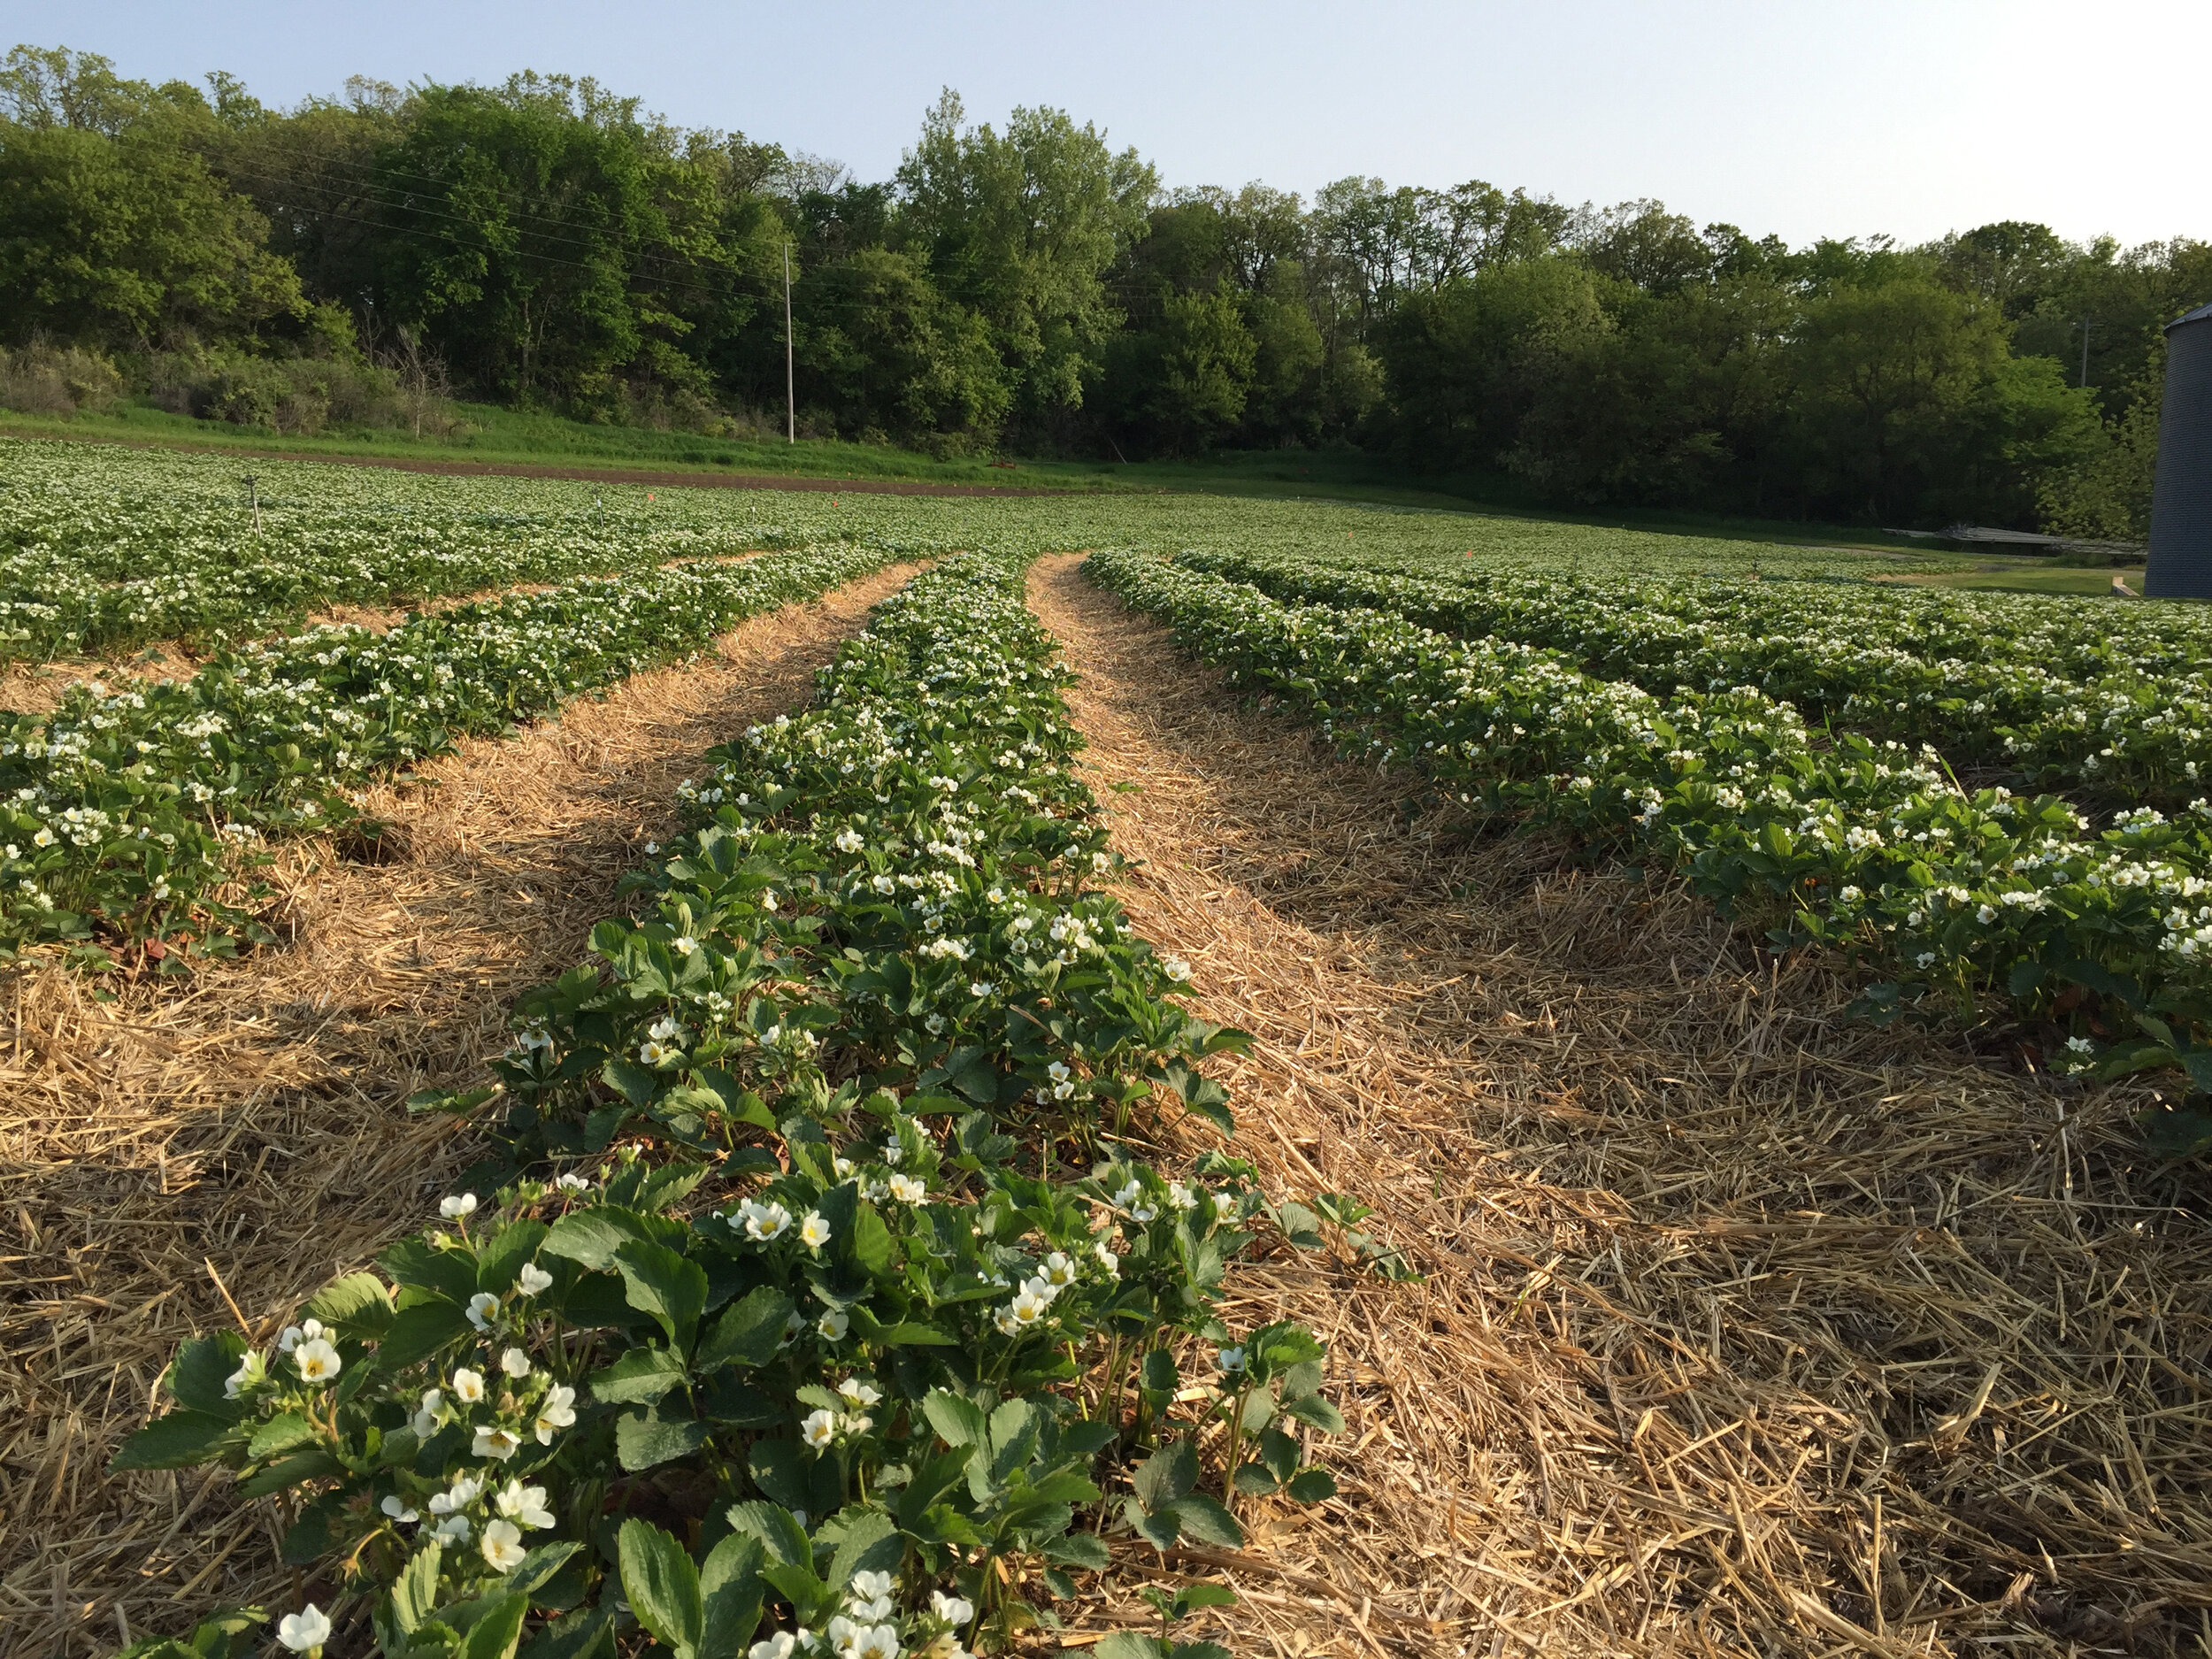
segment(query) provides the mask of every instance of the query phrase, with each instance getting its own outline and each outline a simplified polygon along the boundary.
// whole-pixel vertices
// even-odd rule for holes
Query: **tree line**
[[[1059,110],[1017,109],[1002,125],[973,122],[947,91],[890,180],[864,183],[839,165],[733,133],[676,127],[590,80],[524,73],[496,87],[349,81],[343,95],[273,110],[226,73],[157,86],[122,78],[99,56],[19,46],[0,68],[0,316],[15,348],[67,351],[80,380],[109,373],[200,413],[279,425],[341,418],[373,378],[388,422],[441,391],[595,419],[739,432],[780,426],[786,379],[785,270],[791,272],[791,364],[806,432],[935,450],[1148,458],[1229,449],[1355,447],[1413,473],[1450,475],[1546,502],[1670,506],[1886,523],[1997,522],[2116,539],[2142,534],[2155,442],[2163,322],[2212,296],[2212,244],[2070,242],[2039,224],[1994,223],[1912,248],[1877,236],[1792,247],[1724,224],[1701,227],[1652,201],[1582,208],[1477,180],[1440,190],[1351,177],[1302,198],[1266,186],[1165,189],[1153,165]]]

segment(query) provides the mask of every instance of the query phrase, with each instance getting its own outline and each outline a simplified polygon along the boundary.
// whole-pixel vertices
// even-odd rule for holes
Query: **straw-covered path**
[[[1123,891],[1140,931],[1190,960],[1202,1011],[1257,1033],[1254,1057],[1226,1067],[1243,1144],[1279,1192],[1355,1191],[1426,1279],[1407,1286],[1310,1257],[1260,1266],[1239,1279],[1252,1321],[1290,1311],[1327,1337],[1349,1432],[1330,1450],[1344,1480],[1339,1501],[1255,1542],[1271,1566],[1231,1569],[1246,1601],[1231,1619],[1240,1655],[2212,1653],[2211,1230],[2188,1187],[2143,1156],[2123,1098],[2060,1090],[1975,1053],[1956,1035],[1843,1021],[1849,986],[1813,959],[1775,963],[1678,887],[1575,868],[1556,843],[1493,834],[1403,808],[1412,783],[1333,762],[1291,720],[1247,707],[1152,625],[1081,580],[1071,557],[1040,565],[1031,599],[1081,679],[1071,696],[1120,849],[1145,862]]]
[[[913,570],[907,566],[741,625],[696,663],[647,673],[508,740],[473,740],[423,770],[431,787],[374,795],[367,810],[390,826],[384,863],[348,862],[326,844],[287,849],[276,870],[287,947],[204,972],[192,986],[139,985],[104,1002],[94,984],[58,970],[0,983],[0,1654],[88,1656],[113,1648],[122,1631],[173,1632],[211,1607],[291,1596],[264,1504],[232,1512],[227,1473],[104,1475],[114,1445],[148,1418],[153,1385],[180,1340],[195,1330],[241,1323],[265,1338],[297,1300],[412,1228],[473,1150],[447,1119],[409,1120],[403,1102],[414,1089],[467,1080],[506,1042],[512,998],[576,962],[644,841],[672,818],[675,787],[712,744],[807,697],[812,672]]]

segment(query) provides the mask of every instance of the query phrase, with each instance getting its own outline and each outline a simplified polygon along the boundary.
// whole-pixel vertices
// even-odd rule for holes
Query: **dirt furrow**
[[[1378,1208],[1371,1225],[1425,1277],[1404,1285],[1308,1256],[1242,1276],[1250,1320],[1291,1313],[1329,1337],[1349,1433],[1333,1448],[1345,1486],[1328,1513],[1261,1540],[1273,1569],[1233,1572],[1248,1594],[1232,1645],[1248,1653],[1757,1653],[2185,1650],[2212,1601],[2212,1413],[2198,1379],[2212,1335],[2212,1248],[2183,1180],[2143,1156],[2127,1099],[2014,1074],[1939,1027],[1877,1029],[1840,1017],[1852,988],[1831,962],[1771,958],[1674,884],[1576,867],[1558,843],[1494,834],[1405,805],[1414,783],[1335,762],[1292,721],[1244,704],[1149,623],[1082,581],[1071,557],[1040,565],[1031,598],[1082,680],[1071,696],[1119,849],[1144,862],[1123,894],[1141,932],[1190,960],[1203,1012],[1256,1033],[1254,1056],[1225,1066],[1244,1146],[1282,1194],[1348,1189]]]
[[[347,863],[326,843],[286,848],[275,870],[284,947],[204,971],[189,987],[142,984],[105,1002],[102,987],[57,970],[0,982],[12,1027],[0,1071],[0,1653],[86,1655],[114,1647],[122,1619],[135,1632],[180,1630],[196,1611],[274,1594],[285,1582],[259,1509],[234,1512],[227,1476],[103,1473],[115,1443],[148,1417],[157,1374],[186,1334],[242,1320],[264,1336],[296,1300],[423,1220],[430,1202],[473,1151],[448,1120],[409,1121],[402,1103],[411,1091],[466,1078],[505,1043],[511,998],[577,961],[591,924],[614,907],[616,881],[672,818],[675,788],[710,745],[808,695],[812,672],[913,570],[904,566],[741,626],[695,663],[647,673],[508,740],[474,740],[424,769],[426,787],[376,791],[366,810],[389,826],[378,864]]]

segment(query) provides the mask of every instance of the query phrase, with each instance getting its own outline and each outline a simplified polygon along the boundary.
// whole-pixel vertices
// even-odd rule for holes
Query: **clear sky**
[[[1477,177],[1577,203],[1656,196],[1679,212],[1791,240],[1886,232],[1912,242],[2003,217],[2041,219],[2070,237],[2212,237],[2207,120],[2212,99],[2212,0],[1367,0],[1358,4],[1129,0],[1111,4],[826,3],[429,0],[0,0],[0,32],[14,41],[102,51],[126,74],[157,81],[228,69],[272,104],[337,93],[351,73],[392,81],[495,81],[518,67],[592,75],[683,125],[731,128],[844,161],[864,180],[887,177],[942,85],[959,89],[972,119],[998,120],[1014,104],[1054,104],[1139,150],[1172,186],[1263,180],[1302,192],[1350,173],[1439,187]]]

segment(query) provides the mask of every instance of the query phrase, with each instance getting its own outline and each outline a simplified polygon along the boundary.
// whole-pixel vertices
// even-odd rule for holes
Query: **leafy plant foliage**
[[[1315,714],[1340,748],[1380,763],[1417,765],[1460,802],[1650,846],[1724,905],[1763,904],[1781,912],[1776,943],[1830,942],[1895,976],[1870,989],[1864,1006],[1882,1017],[1924,999],[2008,1002],[2055,1026],[2052,1061],[2061,1071],[2181,1066],[2198,1089],[2212,1088],[2212,990],[2203,955],[2212,938],[2212,833],[2203,802],[2174,820],[2147,806],[2123,810],[2101,829],[2061,799],[1960,787],[1935,751],[1840,732],[1816,741],[1796,707],[1748,686],[1658,697],[1627,681],[1591,677],[1558,650],[1487,637],[1454,640],[1391,611],[1290,603],[1182,563],[1108,550],[1086,565],[1138,607],[1169,619],[1186,646],[1251,685]],[[1269,581],[1294,589],[1298,579],[1277,568]]]
[[[599,961],[524,999],[497,1087],[418,1105],[484,1115],[504,1129],[498,1197],[445,1199],[439,1225],[323,1290],[269,1352],[226,1332],[195,1339],[167,1373],[174,1407],[126,1444],[119,1468],[227,1463],[247,1497],[281,1494],[294,1515],[285,1555],[369,1602],[377,1643],[390,1655],[574,1659],[648,1636],[675,1657],[954,1655],[1002,1642],[1110,1560],[1102,1533],[1118,1524],[1162,1549],[1180,1537],[1241,1543],[1239,1503],[1322,1501],[1334,1491],[1310,1442],[1343,1425],[1323,1395],[1324,1347],[1301,1327],[1275,1324],[1238,1338],[1217,1312],[1228,1269],[1271,1225],[1246,1163],[1217,1149],[1171,1178],[1102,1135],[1157,1100],[1227,1129],[1226,1106],[1192,1064],[1241,1038],[1197,1021],[1172,1000],[1180,979],[1086,880],[1112,864],[1080,784],[1049,640],[1020,603],[1021,562],[974,553],[918,578],[824,673],[814,708],[746,734],[685,791],[695,824],[637,882],[641,919],[610,919],[593,936]],[[330,1626],[313,1609],[288,1617],[285,1642],[311,1651]],[[1216,1417],[1229,1426],[1219,1469],[1209,1474],[1194,1438]],[[1178,1358],[1210,1355],[1206,1380],[1185,1385]]]

